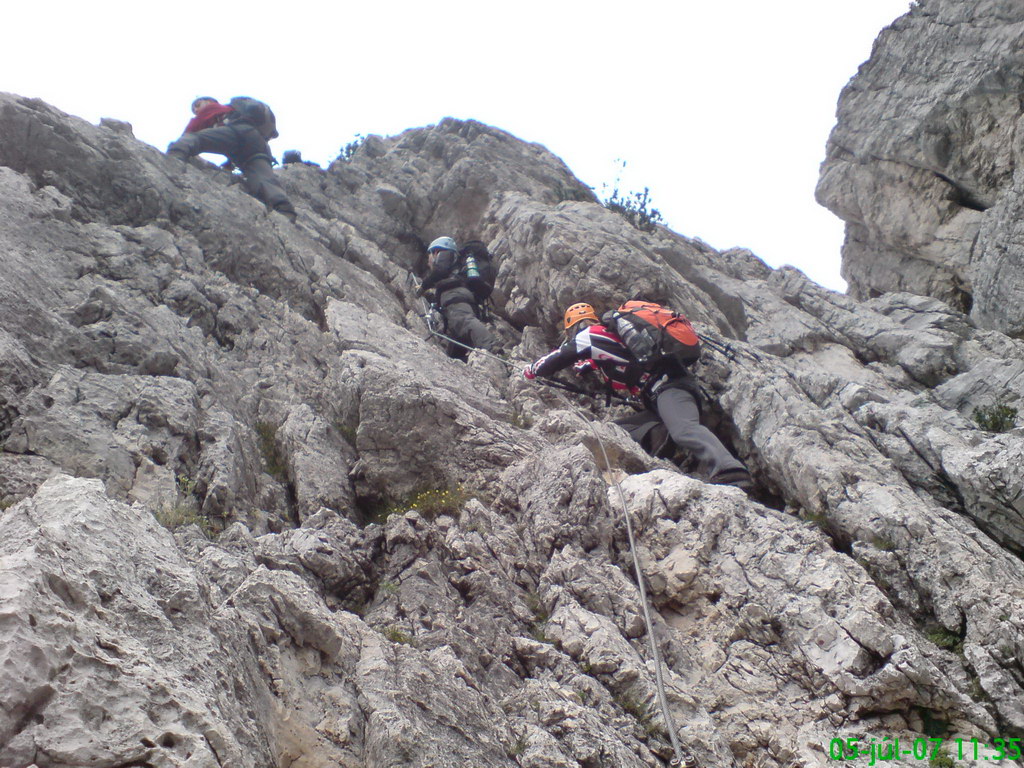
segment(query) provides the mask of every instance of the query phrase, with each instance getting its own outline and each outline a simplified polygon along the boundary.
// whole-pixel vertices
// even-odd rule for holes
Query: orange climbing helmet
[[[588,319],[593,320],[594,323],[599,323],[600,320],[592,306],[586,303],[577,303],[570,306],[566,311],[564,317],[564,329],[568,330],[583,320]]]

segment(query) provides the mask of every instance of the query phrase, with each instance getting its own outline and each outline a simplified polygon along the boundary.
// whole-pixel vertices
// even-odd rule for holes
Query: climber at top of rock
[[[242,171],[246,190],[269,208],[286,216],[294,223],[298,214],[283,189],[275,179],[272,164],[276,162],[271,153],[268,140],[277,137],[276,118],[268,106],[262,102],[245,97],[235,97],[228,105],[228,112],[222,114],[223,124],[204,127],[194,132],[188,132],[188,128],[194,128],[214,119],[215,109],[203,99],[193,102],[192,108],[196,116],[189,123],[184,134],[168,147],[167,154],[183,159],[207,152],[223,155]]]

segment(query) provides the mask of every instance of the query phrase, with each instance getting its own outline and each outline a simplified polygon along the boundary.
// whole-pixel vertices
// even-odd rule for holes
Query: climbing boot
[[[741,489],[748,493],[753,490],[753,481],[749,471],[741,467],[737,467],[719,472],[710,478],[709,482],[713,484],[730,485]]]

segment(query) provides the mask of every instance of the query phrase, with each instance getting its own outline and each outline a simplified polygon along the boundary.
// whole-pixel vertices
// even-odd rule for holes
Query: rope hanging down
[[[655,669],[655,680],[659,703],[671,743],[676,756],[670,764],[674,766],[693,766],[694,762],[679,744],[674,723],[668,706],[665,692],[661,657],[654,634],[653,625],[649,609],[644,577],[640,566],[633,529],[624,494],[618,479],[613,477],[612,482],[617,492],[628,536],[630,552],[634,567],[636,581],[640,594],[640,600]],[[610,469],[609,459],[602,440],[592,422],[588,422],[602,453],[606,469]]]
[[[511,368],[516,364],[485,350],[462,343],[435,329],[435,325],[438,321],[439,313],[434,306],[429,304],[425,298],[422,298],[426,312],[420,316],[424,321],[430,335],[440,338],[469,351],[475,351],[487,357],[489,357]]]
[[[659,703],[675,756],[669,764],[675,768],[691,768],[697,763],[680,744],[676,732],[676,728],[669,709],[665,692],[661,656],[656,643],[648,601],[644,577],[641,569],[631,520],[623,491],[617,479],[612,479],[611,483],[615,486],[618,496],[628,536],[630,555],[633,562],[635,576],[640,594],[640,600],[648,638],[655,667],[655,682]],[[588,425],[593,433],[602,454],[605,468],[610,468],[610,462],[604,443],[592,422],[588,421]]]

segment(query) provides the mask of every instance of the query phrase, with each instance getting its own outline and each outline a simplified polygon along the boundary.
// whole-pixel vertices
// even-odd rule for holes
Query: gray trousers
[[[168,147],[168,154],[179,154],[186,158],[207,152],[224,155],[242,170],[246,191],[261,201],[268,207],[285,214],[295,214],[295,209],[274,176],[269,145],[256,128],[246,123],[235,123],[204,129],[196,133],[185,134]]]
[[[468,289],[460,287],[443,293],[438,299],[447,324],[448,335],[464,344],[491,352],[495,351],[496,343],[493,333],[476,315],[472,303],[472,294]]]
[[[666,387],[656,396],[654,405],[657,413],[666,426],[673,441],[682,449],[686,451],[703,463],[707,470],[709,477],[713,477],[723,471],[731,469],[745,468],[741,462],[730,454],[726,448],[710,430],[699,423],[699,409],[696,399],[692,393],[684,389],[673,387]]]

